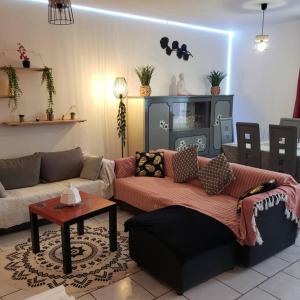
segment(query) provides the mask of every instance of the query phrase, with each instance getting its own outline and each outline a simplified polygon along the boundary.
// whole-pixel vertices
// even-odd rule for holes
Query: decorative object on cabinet
[[[48,93],[48,107],[46,111],[48,121],[52,121],[54,120],[54,116],[53,107],[54,106],[53,97],[56,93],[56,91],[54,85],[54,81],[52,71],[53,70],[46,66],[43,69],[42,75],[42,79],[41,84],[44,84],[46,81],[46,86]]]
[[[30,60],[28,56],[27,55],[27,51],[24,46],[20,43],[17,43],[18,47],[17,52],[19,52],[20,56],[20,58],[22,62],[24,68],[30,68]]]
[[[119,99],[119,106],[117,120],[117,125],[118,135],[120,139],[121,137],[121,142],[122,158],[124,155],[124,148],[126,144],[126,107],[123,101],[123,99],[127,97],[128,92],[128,88],[127,83],[124,77],[118,77],[115,79],[114,86],[114,93],[115,97]]]
[[[140,96],[150,96],[151,94],[151,90],[150,83],[153,73],[155,69],[154,67],[150,65],[145,65],[147,66],[141,66],[136,68],[135,71],[140,80],[141,85],[140,90]]]
[[[218,155],[221,151],[221,133],[220,129],[219,118],[228,118],[232,117],[233,95],[209,96],[200,96],[163,96],[139,98],[128,98],[128,155],[134,155],[136,151],[148,151],[152,149],[163,149],[182,150],[192,145],[196,145],[198,150],[198,155],[211,157]]]
[[[181,47],[179,47],[179,43],[178,41],[174,41],[173,40],[171,48],[168,44],[169,44],[169,38],[167,37],[163,37],[162,39],[161,37],[160,44],[162,49],[165,49],[167,55],[170,56],[174,50],[175,52],[176,50],[176,54],[179,59],[183,58],[183,60],[188,61],[190,56],[193,57],[193,56],[187,49],[187,45],[183,43]]]
[[[220,84],[225,77],[228,76],[223,72],[214,70],[210,72],[210,73],[207,77],[211,85],[211,94],[215,96],[220,94]]]
[[[221,136],[221,144],[230,143],[234,141],[233,130],[233,121],[232,117],[228,117],[230,118],[220,118],[219,120]]]
[[[19,114],[19,122],[21,123],[25,121],[25,115],[21,114]]]
[[[16,110],[18,105],[18,101],[22,93],[22,91],[19,85],[19,79],[16,73],[16,69],[10,65],[8,66],[1,67],[1,70],[5,72],[8,78],[8,96],[9,100],[8,105],[11,110],[14,111]]]
[[[179,80],[177,84],[177,95],[180,96],[186,96],[191,94],[186,88],[185,82],[184,75],[185,74],[181,73],[179,75]]]
[[[268,47],[269,35],[265,35],[264,32],[264,21],[265,11],[267,10],[268,4],[269,3],[261,3],[261,9],[263,14],[262,19],[262,27],[261,34],[257,35],[256,34],[255,43],[256,43],[255,46],[256,50],[260,52],[264,52]]]
[[[48,21],[50,24],[57,25],[69,25],[74,23],[74,19],[73,14],[71,2],[70,0],[49,0],[48,9]]]

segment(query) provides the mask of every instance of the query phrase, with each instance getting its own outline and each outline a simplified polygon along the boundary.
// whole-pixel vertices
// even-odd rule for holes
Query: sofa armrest
[[[106,198],[111,198],[113,195],[113,189],[115,177],[114,169],[115,167],[115,163],[113,160],[109,160],[104,158],[102,160],[102,164],[99,176],[99,180],[100,179],[104,182],[105,186],[105,194]]]
[[[117,159],[115,161],[115,172],[116,178],[121,178],[134,176],[135,174],[135,167],[136,169],[135,162],[135,157],[133,156],[129,157],[128,157]]]

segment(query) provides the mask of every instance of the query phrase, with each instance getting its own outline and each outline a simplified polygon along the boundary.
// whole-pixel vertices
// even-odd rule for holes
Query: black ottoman
[[[182,294],[186,290],[223,272],[234,267],[236,246],[235,237],[230,229],[218,221],[202,213],[180,206],[171,206],[150,212],[141,214],[130,219],[125,224],[125,230],[129,232],[129,248],[131,258],[156,277],[165,282],[178,292],[178,294]]]

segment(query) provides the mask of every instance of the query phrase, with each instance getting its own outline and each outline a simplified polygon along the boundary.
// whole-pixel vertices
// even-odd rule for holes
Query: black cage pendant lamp
[[[48,21],[50,24],[57,25],[69,25],[74,23],[74,19],[72,9],[71,1],[69,0],[49,0],[48,5]]]

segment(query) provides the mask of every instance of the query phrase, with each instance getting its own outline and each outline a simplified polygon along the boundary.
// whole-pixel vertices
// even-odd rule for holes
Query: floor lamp
[[[124,77],[118,77],[115,79],[114,86],[114,93],[115,97],[119,99],[119,106],[117,120],[117,125],[118,135],[121,140],[122,158],[124,155],[124,148],[126,144],[126,107],[123,101],[123,99],[127,97],[128,91],[128,87],[126,81]]]

